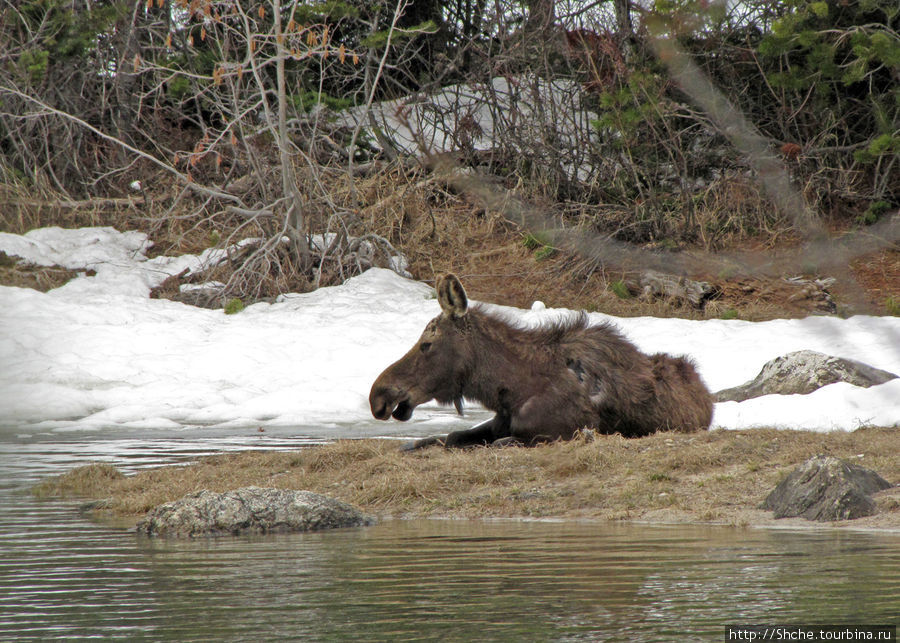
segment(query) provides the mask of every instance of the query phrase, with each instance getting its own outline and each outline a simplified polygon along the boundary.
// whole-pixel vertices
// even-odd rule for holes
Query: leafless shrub
[[[620,241],[664,249],[699,243],[709,252],[761,233],[772,239],[785,234],[820,243],[824,214],[877,222],[882,246],[897,241],[896,227],[887,216],[900,200],[895,145],[897,110],[877,112],[884,135],[871,141],[830,111],[819,117],[808,109],[813,94],[770,83],[774,65],[791,66],[799,54],[762,53],[761,36],[785,10],[762,0],[694,14],[660,8],[649,11],[623,0],[604,3],[529,1],[418,3],[401,0],[386,6],[348,1],[339,12],[317,4],[276,0],[152,0],[125,6],[1,1],[0,40],[13,44],[0,52],[0,166],[8,186],[75,199],[125,199],[160,236],[216,239],[221,248],[252,236],[263,240],[232,265],[224,294],[251,299],[342,280],[371,264],[385,261],[402,238],[408,211],[427,212],[431,222],[411,242],[441,230],[429,199],[472,199],[533,230],[557,229],[559,239],[578,237],[570,248],[594,261],[660,262]],[[896,42],[896,28],[868,24],[815,34],[843,52],[855,36]],[[849,80],[855,92],[863,82],[880,89],[897,69],[872,63]],[[18,197],[19,226],[41,218]],[[840,102],[852,115],[865,113],[859,96]],[[363,256],[358,240],[368,236],[373,257]],[[728,265],[734,257],[706,260]],[[691,270],[687,259],[673,269]],[[749,271],[762,263],[743,261]]]

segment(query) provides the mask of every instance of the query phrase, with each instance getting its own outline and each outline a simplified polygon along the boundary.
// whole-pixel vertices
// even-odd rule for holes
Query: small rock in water
[[[878,369],[858,361],[836,357],[809,350],[803,350],[790,353],[776,358],[766,363],[756,378],[739,386],[720,391],[715,394],[716,402],[733,401],[741,401],[769,394],[780,394],[785,395],[810,393],[824,386],[838,382],[845,382],[865,388],[897,378],[896,374]]]
[[[870,496],[874,493],[893,486],[875,472],[832,456],[818,455],[800,465],[768,495],[760,508],[774,511],[774,518],[799,517],[817,521],[849,520],[877,513],[877,507]]]
[[[204,490],[190,494],[179,500],[155,507],[136,526],[137,531],[149,536],[184,537],[297,532],[370,525],[375,521],[350,504],[313,492],[253,487],[246,487],[221,493]]]

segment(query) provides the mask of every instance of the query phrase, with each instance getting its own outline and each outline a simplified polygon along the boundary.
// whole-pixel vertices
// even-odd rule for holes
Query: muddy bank
[[[81,497],[93,502],[91,511],[100,519],[133,524],[151,508],[203,489],[222,492],[249,485],[315,491],[355,505],[379,517],[510,518],[710,523],[738,525],[805,526],[816,524],[800,519],[773,520],[771,513],[757,508],[769,492],[795,467],[815,454],[835,455],[874,470],[895,486],[900,480],[900,440],[897,428],[864,428],[851,433],[818,433],[777,430],[721,431],[689,435],[666,433],[635,439],[607,435],[529,448],[479,448],[452,452],[436,447],[413,453],[401,453],[395,440],[346,440],[296,451],[251,451],[206,457],[184,466],[165,466],[126,476],[108,465],[89,465],[43,482],[34,489],[42,497]],[[828,525],[900,530],[900,486],[875,494],[878,515]]]

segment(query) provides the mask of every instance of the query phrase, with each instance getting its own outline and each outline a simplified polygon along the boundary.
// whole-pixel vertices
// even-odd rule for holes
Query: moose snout
[[[376,419],[383,420],[387,420],[394,409],[394,405],[392,401],[387,395],[388,391],[384,389],[372,389],[369,400],[372,414]]]
[[[402,421],[406,421],[411,417],[413,408],[409,402],[408,394],[394,387],[375,386],[372,390],[369,397],[371,412],[375,418],[381,420],[387,420],[393,415],[394,418]]]

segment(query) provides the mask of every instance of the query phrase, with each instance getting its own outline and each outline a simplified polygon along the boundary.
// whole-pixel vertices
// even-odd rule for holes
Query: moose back
[[[451,433],[444,439],[430,438],[414,442],[409,449],[441,442],[447,447],[486,444],[509,438],[526,444],[570,438],[582,427],[633,438],[664,430],[689,432],[708,429],[712,416],[712,397],[689,359],[662,354],[644,355],[609,324],[589,325],[586,313],[537,328],[525,328],[476,304],[469,306],[465,290],[456,276],[450,274],[437,279],[436,290],[442,313],[428,323],[416,346],[377,377],[370,392],[371,411],[377,419],[409,420],[416,406],[432,400],[462,408],[462,399],[476,400],[497,415],[471,429]]]

